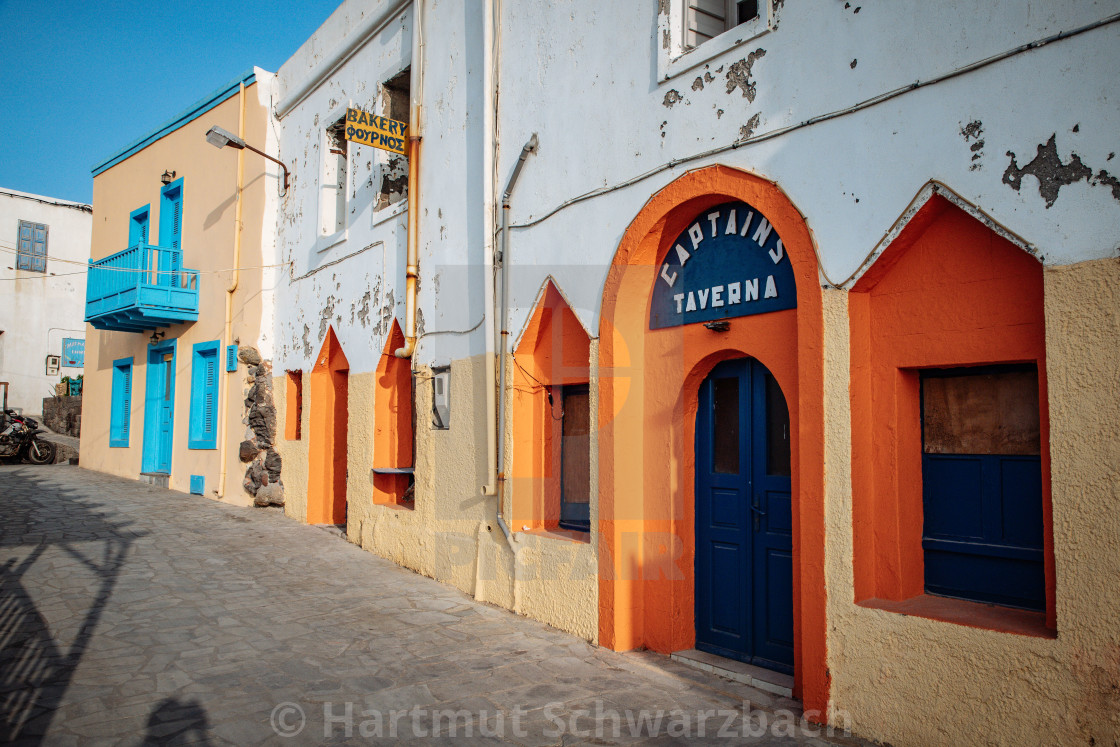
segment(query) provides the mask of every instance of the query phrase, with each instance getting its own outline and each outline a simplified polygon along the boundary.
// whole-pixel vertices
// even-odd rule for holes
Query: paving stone
[[[669,733],[631,735],[625,709],[740,710],[749,700],[755,719],[783,707],[799,718],[801,705],[648,653],[618,655],[534,621],[479,602],[457,590],[394,565],[327,532],[293,522],[278,511],[235,507],[69,466],[41,467],[0,465],[0,621],[18,620],[0,643],[0,717],[25,729],[13,741],[56,745],[103,744],[439,744],[453,740],[430,735],[434,713],[467,711],[456,744],[678,743]],[[589,737],[556,729],[598,702],[622,713],[623,727],[617,739]],[[397,739],[367,739],[357,731],[365,711],[413,713],[427,736],[414,735],[410,720]],[[275,715],[286,703],[303,710],[304,730],[291,739],[274,730]],[[343,714],[348,703],[355,720],[349,737],[340,727],[324,735],[324,714]],[[798,735],[798,744],[855,744],[853,740]],[[602,723],[611,732],[612,720],[579,715],[574,722],[580,730]],[[9,674],[30,656],[34,663],[34,680]],[[767,733],[749,744],[789,744]],[[518,709],[524,737],[513,732],[513,709]]]

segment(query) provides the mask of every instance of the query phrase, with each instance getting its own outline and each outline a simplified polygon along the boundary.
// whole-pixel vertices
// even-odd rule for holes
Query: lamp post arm
[[[283,185],[285,195],[289,187],[289,172],[285,164],[281,161],[247,143],[243,147],[279,165],[283,169],[284,175],[284,180]]]

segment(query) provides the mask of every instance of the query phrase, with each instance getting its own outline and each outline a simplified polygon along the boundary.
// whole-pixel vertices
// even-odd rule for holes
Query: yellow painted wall
[[[239,462],[237,446],[245,436],[243,399],[248,387],[246,367],[240,363],[237,373],[226,374],[224,364],[226,291],[233,273],[211,271],[233,268],[238,150],[213,148],[205,139],[205,132],[214,124],[237,133],[239,96],[236,90],[227,100],[94,178],[91,258],[99,259],[127,248],[130,212],[150,203],[150,232],[152,243],[159,244],[161,174],[168,169],[183,179],[182,243],[184,267],[200,270],[199,320],[166,328],[166,339],[177,339],[173,447],[170,488],[186,492],[191,474],[204,475],[206,496],[215,497],[222,465],[217,450],[188,450],[192,345],[196,343],[220,340],[223,401],[229,408],[226,501],[247,505],[252,499],[240,485],[246,468]],[[87,325],[81,456],[82,467],[135,479],[141,471],[144,425],[144,395],[147,371],[146,354],[150,333],[98,331]],[[274,226],[263,227],[267,199],[277,187],[275,178],[265,174],[265,160],[249,154],[244,163],[243,221],[241,267],[259,267],[262,263],[262,239],[273,236]],[[113,360],[131,356],[134,360],[130,447],[109,448],[109,431]],[[261,272],[241,272],[239,291],[235,294],[232,335],[244,345],[255,345],[261,333]],[[266,140],[267,108],[259,104],[255,83],[246,89],[246,140],[262,144]]]
[[[933,745],[1114,744],[1120,734],[1120,543],[1120,325],[1120,260],[1108,259],[1045,270],[1045,307],[1058,633],[1056,639],[1001,633],[855,606],[853,598],[848,319],[846,293],[825,290],[826,510],[829,668],[832,679],[832,722],[848,725],[858,734],[891,743]]]
[[[287,418],[287,377],[286,372],[274,370],[273,386],[274,402],[277,413],[277,438],[275,447],[281,457],[282,463],[281,481],[284,485],[285,515],[305,523],[307,516],[307,492],[309,475],[308,458],[309,409],[307,399],[310,388],[309,372],[302,372],[303,392],[304,398],[300,430],[301,438],[297,440],[289,440],[285,438]]]

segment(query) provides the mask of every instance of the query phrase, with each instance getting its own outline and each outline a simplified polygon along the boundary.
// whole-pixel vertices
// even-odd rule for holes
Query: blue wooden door
[[[789,418],[785,400],[774,378],[763,365],[752,359],[738,359],[718,364],[700,387],[696,433],[696,558],[695,562],[696,648],[790,674],[793,669],[792,539]]]
[[[175,364],[174,346],[167,344],[149,348],[148,358],[145,405],[145,426],[142,471],[150,473],[170,473],[173,443]]]

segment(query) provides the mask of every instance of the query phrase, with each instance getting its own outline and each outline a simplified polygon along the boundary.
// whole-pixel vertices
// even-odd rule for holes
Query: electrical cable
[[[929,79],[917,81],[874,96],[847,107],[810,118],[798,123],[778,128],[695,154],[670,160],[631,178],[613,185],[595,189],[566,200],[540,216],[522,223],[509,225],[511,229],[526,229],[540,224],[567,208],[582,202],[626,188],[681,165],[759,143],[808,127],[855,113],[919,89],[943,82],[1052,43],[1073,37],[1120,21],[1120,12],[1097,21],[1012,48]],[[834,287],[841,287],[851,280],[855,274],[838,284],[830,279],[817,254],[818,265],[825,280]],[[858,265],[862,268],[871,254]]]

